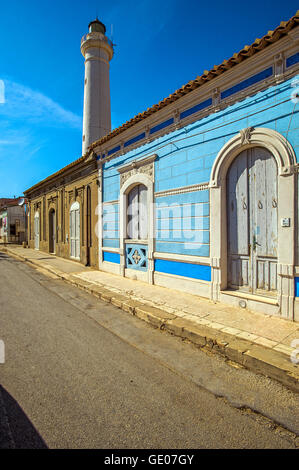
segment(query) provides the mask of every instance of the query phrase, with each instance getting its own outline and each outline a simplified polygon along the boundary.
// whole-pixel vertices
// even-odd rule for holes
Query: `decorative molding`
[[[114,253],[121,254],[120,251],[120,249],[119,248],[107,247],[102,247],[102,251],[105,252],[109,252]]]
[[[112,200],[114,201],[110,201],[102,202],[103,205],[112,205],[119,204],[119,200]]]
[[[83,198],[84,190],[84,185],[83,187],[77,188],[75,189],[76,193],[76,199],[78,196],[81,200]]]
[[[258,146],[266,148],[272,154],[276,161],[278,169],[278,174],[281,176],[287,176],[293,174],[296,163],[296,158],[294,150],[288,141],[278,132],[268,128],[254,128],[250,128],[242,129],[237,135],[233,137],[222,147],[215,160],[212,168],[209,186],[212,188],[216,188],[221,186],[221,182],[225,175],[230,165],[234,159],[241,151],[251,147]]]
[[[283,53],[279,53],[274,56],[274,72],[276,80],[277,85],[278,84],[284,81],[284,77],[285,59]]]
[[[48,203],[48,207],[53,203],[55,203],[57,199],[57,196],[50,196],[47,201]]]
[[[156,157],[155,154],[140,160],[133,162],[118,169],[121,179],[119,206],[119,231],[120,245],[119,249],[120,255],[120,275],[130,277],[130,271],[134,272],[134,276],[137,275],[137,279],[145,281],[151,284],[153,283],[153,261],[148,257],[147,272],[142,272],[139,270],[129,269],[126,262],[126,247],[128,246],[125,241],[127,237],[127,196],[130,190],[137,184],[143,184],[147,189],[147,207],[148,229],[148,235],[146,243],[143,244],[147,246],[147,253],[152,253],[154,246],[154,161]],[[129,243],[132,243],[131,238]]]
[[[176,108],[173,113],[174,123],[175,130],[178,130],[180,127],[180,109]]]
[[[288,33],[288,37],[297,44],[299,43],[299,32],[298,28],[293,30],[292,30]]]
[[[81,52],[85,59],[85,56],[87,49],[95,47],[104,49],[108,53],[108,57],[110,61],[111,60],[113,56],[113,49],[112,42],[103,34],[99,32],[92,32],[83,36],[81,40]],[[94,57],[93,55],[92,58]]]
[[[211,237],[210,244],[210,251],[212,270],[211,299],[215,301],[222,300],[223,291],[227,288],[228,281],[227,242],[228,235],[227,226],[227,205],[226,196],[227,192],[226,177],[228,169],[234,160],[242,151],[256,147],[261,147],[268,150],[276,161],[278,172],[277,178],[278,184],[278,214],[286,215],[295,222],[296,215],[295,195],[296,191],[296,179],[293,171],[298,167],[292,145],[280,133],[267,128],[255,128],[250,130],[244,129],[228,141],[222,148],[216,158],[211,172],[210,185],[210,233]],[[294,249],[296,241],[295,223],[291,223],[288,229],[278,224],[277,247],[277,299],[278,307],[276,313],[285,318],[293,319],[294,311]],[[257,297],[261,303],[265,305],[267,301],[263,296]]]
[[[153,259],[157,259],[168,260],[187,263],[198,264],[210,266],[210,259],[209,257],[205,257],[192,255],[185,255],[172,253],[160,252],[153,252]]]
[[[150,141],[150,127],[151,126],[147,125],[145,127],[145,138],[147,143],[151,142]]]
[[[294,265],[293,265],[278,263],[277,266],[277,274],[281,276],[289,277],[293,278],[295,276],[295,272]]]
[[[247,144],[249,144],[251,140],[251,135],[254,129],[254,127],[250,127],[240,130],[241,140],[240,144],[241,146]]]
[[[41,201],[39,201],[33,204],[34,210],[35,211],[41,210]]]
[[[95,152],[93,150],[85,159],[84,161],[87,162],[91,161],[95,161],[97,158],[97,156]]]
[[[192,192],[207,190],[209,189],[209,182],[205,183],[187,186],[182,188],[173,189],[157,192],[153,193],[155,197],[163,197],[172,195],[181,194]]]
[[[149,179],[154,183],[154,161],[158,155],[155,154],[148,157],[144,158],[140,160],[136,160],[122,167],[118,168],[118,172],[120,173],[120,187],[122,187],[129,178],[134,175],[139,174],[144,174],[149,177]]]
[[[215,269],[220,269],[220,258],[218,257],[212,257],[211,260],[211,267]]]
[[[190,100],[191,96],[181,97],[183,105],[179,108],[169,105],[169,113],[163,113],[159,122],[167,119],[174,118],[174,123],[162,129],[151,137],[146,137],[135,144],[129,149],[137,148],[145,144],[143,142],[151,142],[172,132],[188,125],[194,123],[215,112],[223,110],[232,105],[247,97],[255,94],[288,79],[292,76],[296,76],[296,71],[292,70],[287,73],[285,72],[281,75],[276,75],[275,68],[275,60],[272,54],[272,61],[260,59],[257,65],[262,69],[266,63],[273,68],[273,75],[270,77],[254,84],[250,85],[246,88],[226,98],[220,99],[221,90],[224,91],[226,86],[229,86],[230,82],[228,79],[232,72],[232,78],[237,71],[233,70],[226,71],[228,75],[225,80],[222,76],[216,79],[218,81],[217,88],[211,88],[208,81],[204,94],[202,91],[197,97]],[[213,104],[207,108],[203,109],[180,120],[178,116],[195,102],[208,99],[209,97],[212,98]],[[245,71],[240,72],[238,76],[239,80],[235,82],[235,86],[244,79],[248,79],[249,73],[255,67],[253,63],[251,67],[245,67]],[[119,151],[104,159],[108,161],[126,153],[126,150]],[[134,126],[132,126],[128,132],[128,136],[134,136],[139,131],[133,132]],[[274,48],[274,54],[279,55],[277,48]],[[147,126],[151,126],[151,116],[148,122]],[[268,51],[266,56],[270,56],[270,51]],[[114,146],[118,141],[116,136]],[[282,54],[286,55],[286,48]],[[285,62],[283,58],[283,69]],[[99,151],[101,147],[97,147]],[[219,98],[216,94],[219,93]],[[185,98],[188,99],[185,103]],[[139,128],[140,133],[142,128]]]
[[[212,92],[212,102],[214,107],[214,112],[216,112],[220,110],[220,106],[221,96],[220,90],[217,86]]]
[[[75,192],[72,190],[68,192],[68,200],[69,204],[70,204],[74,196],[73,193]]]

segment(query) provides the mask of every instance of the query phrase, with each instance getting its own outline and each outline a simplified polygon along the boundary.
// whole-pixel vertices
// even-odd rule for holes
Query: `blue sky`
[[[80,51],[81,36],[88,31],[88,23],[97,16],[107,26],[107,33],[116,44],[114,57],[111,62],[110,75],[112,122],[113,129],[156,103],[196,76],[220,63],[242,48],[295,14],[299,3],[292,0],[285,2],[264,0],[257,5],[249,2],[182,0],[112,0],[106,3],[95,0],[27,0],[16,0],[12,2],[0,0],[0,78],[5,84],[4,100],[0,92],[0,197],[11,197],[21,195],[24,190],[81,156],[84,67],[84,61]]]

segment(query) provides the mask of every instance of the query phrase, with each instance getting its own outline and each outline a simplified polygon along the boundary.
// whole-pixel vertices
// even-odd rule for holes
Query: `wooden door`
[[[277,194],[277,167],[274,159],[270,152],[263,148],[257,147],[243,151],[234,161],[227,174],[227,209],[228,261],[228,287],[242,290],[263,295],[274,293],[277,289],[277,208],[278,203]]]
[[[55,210],[51,210],[49,214],[49,249],[50,253],[55,253],[56,247],[56,225]]]
[[[70,211],[70,239],[71,251],[70,256],[77,259],[80,259],[80,210],[79,203],[74,203]]]

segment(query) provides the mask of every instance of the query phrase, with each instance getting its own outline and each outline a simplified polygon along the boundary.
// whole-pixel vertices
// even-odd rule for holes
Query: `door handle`
[[[253,249],[255,252],[256,249],[257,244],[258,246],[262,246],[256,241],[256,237],[257,236],[253,235]]]

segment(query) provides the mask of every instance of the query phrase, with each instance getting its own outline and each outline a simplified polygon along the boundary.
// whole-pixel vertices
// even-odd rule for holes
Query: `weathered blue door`
[[[228,287],[247,291],[263,295],[276,291],[277,287],[277,208],[278,204],[277,193],[277,166],[275,160],[268,150],[257,147],[243,151],[234,161],[227,174],[227,225],[228,247]]]

